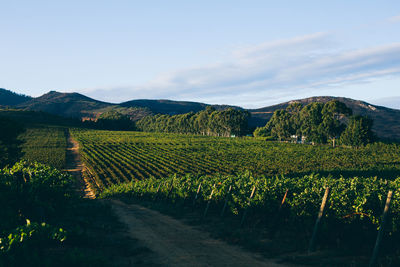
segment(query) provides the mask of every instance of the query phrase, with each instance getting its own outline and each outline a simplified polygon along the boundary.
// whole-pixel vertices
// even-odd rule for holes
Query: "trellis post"
[[[256,186],[254,185],[251,193],[249,199],[247,207],[244,212],[242,218],[240,225],[242,227],[244,223],[247,213],[251,203],[251,199],[253,198],[255,190],[256,190]]]
[[[202,219],[202,220],[206,217],[211,201],[215,188],[216,184],[214,184],[208,200],[207,205],[204,212]]]
[[[321,204],[320,208],[315,224],[310,242],[308,250],[309,253],[315,250],[315,242],[319,226],[319,224],[323,215],[326,204],[328,198],[329,192],[329,187],[326,187],[325,191]]]
[[[194,208],[198,197],[199,193],[200,192],[202,183],[200,181],[200,183],[197,190],[195,197],[193,200],[192,208]]]
[[[220,217],[223,217],[224,213],[226,209],[230,194],[232,187],[232,185],[230,185],[227,193],[225,199],[224,205],[221,212]]]
[[[378,233],[377,237],[372,256],[370,260],[369,266],[371,267],[376,265],[376,263],[378,256],[380,245],[382,239],[385,231],[385,227],[387,215],[389,211],[391,201],[393,192],[393,190],[389,190],[387,196],[386,202],[382,216],[380,228]]]

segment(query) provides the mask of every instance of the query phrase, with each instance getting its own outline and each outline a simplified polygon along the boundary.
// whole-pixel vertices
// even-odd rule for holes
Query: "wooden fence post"
[[[283,204],[284,204],[288,193],[288,189],[287,189],[282,200],[278,210],[278,214],[279,214],[282,208]]]
[[[194,208],[198,197],[199,193],[200,192],[202,183],[200,183],[197,190],[195,197],[193,200],[192,208]]]
[[[375,245],[372,256],[370,260],[369,266],[371,267],[376,265],[376,263],[378,256],[380,245],[381,241],[385,231],[385,227],[387,215],[389,210],[393,192],[392,190],[389,190],[387,196],[386,202],[383,213],[381,219],[382,217],[380,228],[377,237]]]
[[[173,188],[173,180],[171,183],[171,187],[169,191],[168,192],[167,197],[166,195],[166,199],[167,201],[169,197],[172,192]]]
[[[308,253],[314,251],[315,247],[315,242],[319,226],[320,221],[323,215],[323,214],[328,197],[329,193],[329,187],[326,187],[325,191],[321,204],[317,219],[315,223],[315,224],[312,236],[310,242],[308,250]]]
[[[183,196],[182,206],[184,207],[186,203],[186,198],[187,197]],[[192,184],[190,183],[187,191],[190,192],[192,187]],[[190,194],[189,192],[189,196],[190,198]]]
[[[227,193],[225,199],[224,205],[220,215],[220,217],[223,217],[224,213],[226,209],[230,194],[232,187],[232,185],[230,185]]]
[[[272,225],[272,237],[275,237],[276,233],[277,233],[278,223],[279,220],[282,207],[284,204],[286,200],[287,196],[289,190],[287,189],[285,192],[285,193],[280,204],[276,215]]]
[[[161,180],[158,186],[155,194],[153,199],[156,200],[157,200],[159,191],[163,182]]]
[[[253,188],[248,202],[248,206],[245,210],[243,214],[243,215],[240,225],[242,227],[244,223],[247,213],[251,203],[251,199],[253,198],[255,190],[256,190],[256,186],[253,186]]]
[[[210,195],[208,200],[206,208],[203,215],[202,220],[205,218],[209,208],[211,201],[215,188],[216,184],[214,184]]]

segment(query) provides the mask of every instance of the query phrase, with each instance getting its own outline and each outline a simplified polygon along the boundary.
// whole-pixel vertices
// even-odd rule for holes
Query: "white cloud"
[[[312,35],[302,36],[290,39],[264,43],[240,48],[232,51],[231,55],[225,62],[176,71],[161,75],[146,85],[133,87],[129,86],[90,90],[89,94],[104,100],[117,102],[129,99],[146,98],[157,98],[180,99],[206,102],[211,103],[226,103],[247,106],[256,102],[268,102],[267,99],[274,97],[302,92],[313,89],[331,87],[347,84],[364,82],[381,77],[400,75],[400,43],[348,51],[340,50],[340,46],[332,41],[332,36],[326,33],[318,33]]]
[[[396,16],[395,16],[388,18],[388,20],[389,22],[394,23],[400,22],[400,15]]]

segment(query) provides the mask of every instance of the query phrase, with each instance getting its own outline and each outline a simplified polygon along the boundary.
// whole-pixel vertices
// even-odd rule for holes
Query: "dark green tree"
[[[341,144],[355,147],[359,147],[367,144],[373,142],[375,138],[372,129],[373,121],[369,117],[359,115],[351,117],[347,126],[340,138]]]
[[[300,113],[301,127],[301,134],[305,137],[307,141],[317,143],[326,143],[326,138],[323,133],[323,128],[321,127],[322,119],[322,111],[324,104],[318,102],[314,102],[307,105],[302,109]]]
[[[110,111],[104,113],[100,115],[96,122],[96,127],[101,129],[114,130],[133,130],[135,129],[134,124],[135,123],[131,121],[129,117],[114,110],[110,110]]]
[[[254,136],[257,137],[266,137],[270,134],[269,133],[266,128],[267,127],[257,127],[253,133]]]
[[[322,131],[326,138],[332,141],[333,148],[335,146],[336,140],[344,130],[346,125],[340,121],[346,119],[352,114],[352,110],[343,103],[336,100],[326,102],[321,112],[322,116]]]
[[[291,134],[290,115],[286,110],[276,110],[268,123],[267,122],[266,128],[268,132],[270,132],[271,136],[279,139],[280,141],[289,139]]]

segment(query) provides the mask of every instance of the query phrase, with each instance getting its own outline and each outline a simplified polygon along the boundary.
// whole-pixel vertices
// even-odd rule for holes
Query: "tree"
[[[301,127],[301,132],[303,136],[305,136],[308,141],[318,143],[326,143],[326,138],[323,133],[323,128],[321,127],[322,119],[322,111],[324,104],[318,102],[314,102],[307,105],[302,109],[300,113]]]
[[[140,130],[144,131],[165,132],[169,132],[191,134],[197,134],[219,136],[242,135],[246,133],[248,126],[248,120],[250,113],[246,111],[237,109],[229,108],[218,112],[215,108],[209,106],[205,110],[195,113],[191,112],[172,116],[168,115],[162,115],[148,116],[136,122],[136,127]]]
[[[271,133],[271,136],[275,137],[282,141],[282,140],[286,140],[289,139],[291,134],[290,115],[286,110],[276,110],[270,120],[267,124],[266,127],[267,131]]]
[[[326,103],[323,108],[321,112],[322,116],[322,131],[327,138],[331,140],[334,148],[335,146],[336,137],[337,139],[346,127],[340,120],[346,118],[352,114],[352,110],[343,103],[336,100],[334,100]]]
[[[345,145],[351,146],[358,147],[371,143],[375,139],[372,130],[373,120],[365,116],[352,116],[346,128],[342,134],[340,138],[341,143]]]
[[[301,126],[300,113],[303,107],[304,106],[300,103],[296,102],[289,104],[286,110],[290,115],[290,128],[289,130],[291,135],[297,135],[297,136],[301,135]]]
[[[266,128],[267,127],[257,127],[253,133],[254,136],[257,137],[267,137],[269,133],[268,132]]]
[[[114,110],[110,110],[110,111],[104,113],[100,115],[96,123],[97,128],[112,130],[134,130],[134,124],[130,119],[129,117]]]

